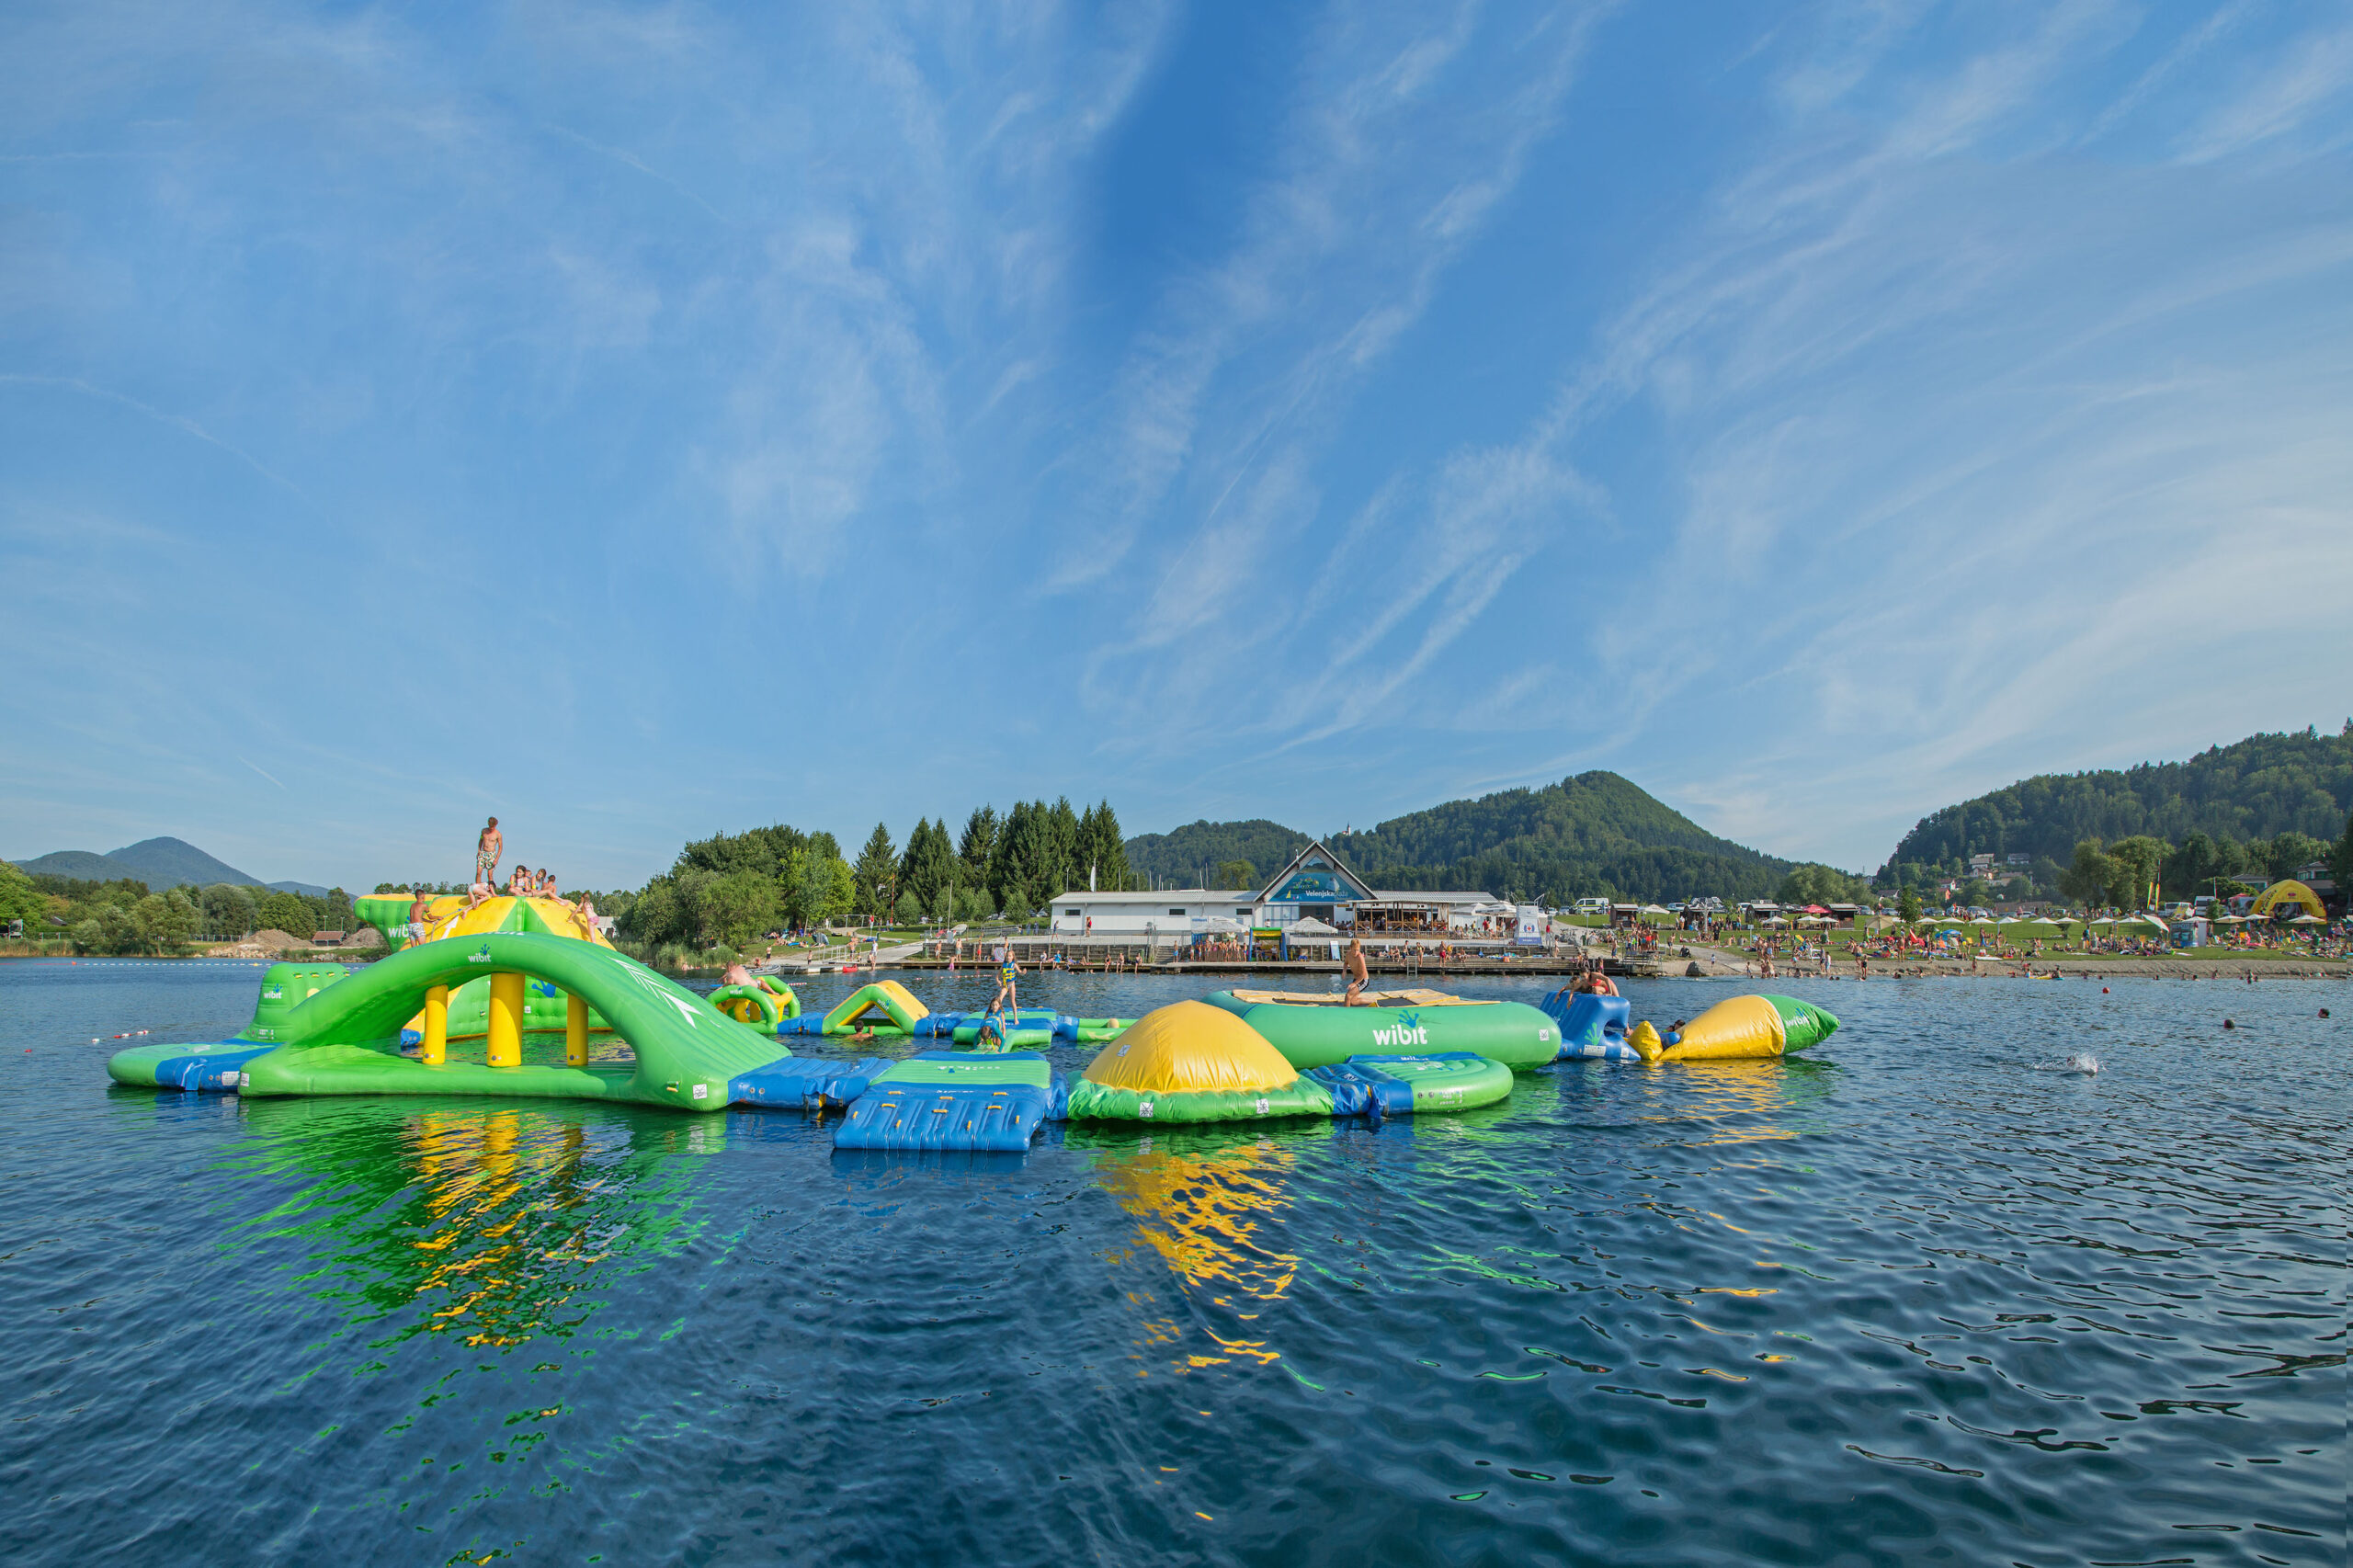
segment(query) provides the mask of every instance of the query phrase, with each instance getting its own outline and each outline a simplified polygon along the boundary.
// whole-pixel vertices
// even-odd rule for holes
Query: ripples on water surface
[[[450,1101],[253,1101],[110,1089],[93,1033],[218,1039],[249,1015],[257,970],[231,964],[0,964],[1,1078],[13,1116],[0,1186],[0,1550],[11,1562],[714,1561],[2188,1563],[2345,1561],[2345,988],[2329,983],[1790,983],[1847,1025],[1809,1060],[1660,1070],[1584,1063],[1523,1078],[1509,1103],[1460,1118],[1144,1133],[1055,1129],[1025,1159],[840,1156],[802,1116]],[[1133,1014],[1216,982],[1038,976],[1024,999],[1083,1015]],[[1729,992],[1674,982],[1632,989],[1637,1014],[1669,1022]],[[984,1003],[986,982],[924,977],[936,1006]],[[2038,1069],[2087,1048],[2107,1069],[2092,1078]]]

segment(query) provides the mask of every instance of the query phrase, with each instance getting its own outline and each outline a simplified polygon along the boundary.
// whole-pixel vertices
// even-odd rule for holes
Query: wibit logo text
[[[1427,1028],[1401,1024],[1384,1028],[1378,1028],[1373,1031],[1373,1038],[1376,1044],[1387,1046],[1423,1045],[1428,1044]]]

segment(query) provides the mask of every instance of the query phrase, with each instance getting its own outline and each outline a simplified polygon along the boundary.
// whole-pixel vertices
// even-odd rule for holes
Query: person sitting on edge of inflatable
[[[1347,979],[1343,1006],[1362,1006],[1361,993],[1369,982],[1369,971],[1359,938],[1352,937],[1344,960],[1343,971]]]

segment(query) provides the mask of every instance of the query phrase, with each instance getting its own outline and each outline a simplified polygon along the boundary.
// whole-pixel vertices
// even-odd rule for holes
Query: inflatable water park
[[[422,938],[357,970],[331,963],[275,963],[264,974],[251,1021],[226,1041],[133,1046],[108,1061],[108,1076],[122,1085],[253,1096],[445,1096],[608,1100],[705,1114],[740,1107],[839,1113],[835,1146],[860,1150],[1022,1152],[1049,1120],[1202,1124],[1291,1117],[1364,1118],[1461,1112],[1507,1099],[1518,1074],[1577,1059],[1647,1063],[1771,1059],[1827,1040],[1838,1020],[1812,1004],[1777,994],[1731,996],[1671,1031],[1632,1020],[1626,999],[1563,990],[1537,1004],[1463,998],[1423,988],[1340,995],[1233,989],[1160,1006],[1140,1019],[1077,1018],[1045,1010],[937,1014],[896,980],[869,983],[821,1016],[804,1012],[790,987],[767,978],[700,994],[615,950],[572,906],[551,899],[499,897],[434,911]],[[795,1054],[787,1039],[854,1044],[886,1040],[948,1042],[902,1057]],[[1056,1070],[1041,1049],[1056,1042],[1102,1045],[1077,1075]]]

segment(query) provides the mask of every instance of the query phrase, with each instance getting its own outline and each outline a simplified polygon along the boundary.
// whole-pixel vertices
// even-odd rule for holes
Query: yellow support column
[[[438,1065],[445,1063],[447,1050],[449,1001],[449,992],[446,985],[436,985],[427,991],[424,1011],[424,1027],[419,1059],[423,1064]]]
[[[584,998],[577,994],[568,994],[567,999],[565,1049],[565,1058],[568,1067],[585,1067],[588,1062],[587,1022],[588,1006]]]
[[[524,1015],[525,976],[518,971],[494,971],[490,978],[486,1062],[493,1068],[519,1066],[522,1022]]]

